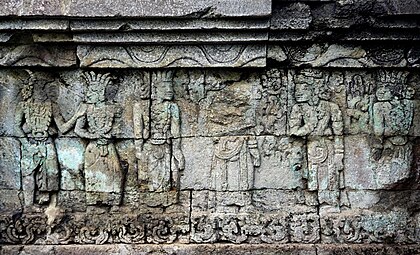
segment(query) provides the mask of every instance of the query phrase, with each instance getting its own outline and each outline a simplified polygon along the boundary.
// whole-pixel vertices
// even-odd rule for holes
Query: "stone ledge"
[[[0,247],[0,255],[12,255],[35,254],[41,255],[48,254],[74,255],[77,254],[93,255],[100,254],[123,254],[130,255],[139,254],[180,255],[194,254],[207,255],[221,254],[238,255],[334,255],[345,254],[360,255],[383,255],[411,255],[420,254],[420,245],[395,246],[387,245],[301,245],[297,244],[279,245],[273,245],[269,244],[261,245],[241,245],[219,244],[189,245],[178,244],[174,245],[128,245],[123,244],[119,245],[60,245],[62,246],[50,245],[6,246]]]
[[[195,0],[197,1],[181,0],[174,1],[172,0],[135,0],[74,0],[70,1],[66,0],[55,0],[51,1],[43,0],[4,0],[0,12],[0,16],[17,16],[21,17],[46,16],[71,17],[137,17],[141,18],[150,17],[156,18],[161,17],[254,17],[269,16],[271,12],[271,0],[230,0],[226,1],[214,0]]]

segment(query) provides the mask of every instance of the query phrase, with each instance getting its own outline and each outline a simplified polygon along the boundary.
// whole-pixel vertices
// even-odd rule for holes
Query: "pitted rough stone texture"
[[[376,1],[308,0],[304,1],[237,0],[203,1],[169,0],[107,1],[52,0],[16,1],[5,0],[0,7],[0,179],[0,254],[300,254],[420,254],[420,59],[418,9],[414,0]]]
[[[5,0],[5,6],[0,13],[1,16],[38,16],[42,15],[47,16],[86,17],[152,17],[218,17],[223,16],[230,17],[269,16],[271,9],[271,0],[266,0],[224,1],[220,2],[216,1],[201,0],[192,2],[184,0],[176,1],[167,0],[161,1],[147,1],[143,0],[134,2],[125,0],[113,1],[105,1],[91,0],[87,1],[75,0],[71,1],[61,0],[50,1],[42,0],[33,1],[23,0]],[[241,9],[237,9],[238,5],[240,5]]]

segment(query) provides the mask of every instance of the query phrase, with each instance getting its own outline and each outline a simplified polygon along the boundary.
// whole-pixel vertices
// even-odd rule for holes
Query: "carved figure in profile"
[[[331,89],[326,86],[325,77],[322,72],[315,70],[303,70],[295,76],[295,96],[296,104],[292,107],[289,124],[290,134],[298,136],[309,136],[308,151],[308,190],[317,191],[320,204],[325,204],[333,208],[338,208],[340,205],[340,189],[344,188],[343,164],[344,150],[343,140],[342,136],[343,132],[343,120],[341,111],[336,103],[331,102]]]
[[[86,148],[84,162],[85,178],[86,196],[87,204],[92,205],[97,204],[116,205],[120,205],[123,189],[123,174],[118,155],[112,140],[112,131],[115,118],[118,116],[118,108],[114,105],[106,101],[105,94],[106,87],[112,83],[110,74],[97,74],[93,72],[87,72],[82,75],[87,84],[84,103],[86,108],[86,113],[77,120],[75,129],[75,133],[82,138],[88,139],[89,143]]]
[[[146,182],[149,191],[156,192],[161,192],[168,191],[172,188],[177,188],[179,184],[179,171],[184,169],[185,161],[181,148],[181,137],[180,112],[177,104],[173,102],[174,95],[172,81],[173,71],[160,71],[152,74],[152,103],[150,109],[150,137],[145,133],[147,125],[139,125],[138,133],[143,133],[143,138],[141,142],[137,142],[138,174],[140,182]],[[146,140],[147,136],[150,139]]]
[[[51,195],[59,190],[60,182],[60,174],[56,150],[53,139],[53,136],[57,134],[56,126],[61,133],[67,133],[74,125],[78,117],[84,114],[85,110],[83,106],[79,107],[75,115],[66,122],[61,115],[58,106],[55,101],[57,97],[58,87],[53,83],[40,82],[33,73],[29,71],[30,77],[29,82],[23,86],[21,91],[22,101],[18,104],[16,112],[16,120],[17,132],[20,137],[22,154],[21,164],[22,178],[22,187],[24,198],[24,204],[27,208],[31,207],[34,203],[43,204],[50,202]]]

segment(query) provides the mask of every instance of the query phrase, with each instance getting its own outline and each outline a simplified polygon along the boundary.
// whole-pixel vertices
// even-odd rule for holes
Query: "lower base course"
[[[420,245],[374,245],[366,244],[354,245],[304,244],[270,245],[272,244],[258,245],[210,244],[204,244],[152,245],[133,245],[117,244],[115,245],[31,245],[21,246],[17,245],[5,246],[0,247],[0,255],[25,255],[29,254],[44,255],[95,255],[110,254],[115,255],[119,254],[128,255],[188,255],[192,254],[207,255],[304,255],[370,255],[420,255]]]

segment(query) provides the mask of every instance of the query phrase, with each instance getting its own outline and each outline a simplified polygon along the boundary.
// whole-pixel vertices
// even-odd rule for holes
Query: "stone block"
[[[20,167],[21,155],[20,142],[15,138],[10,138],[2,137],[0,140],[0,189],[14,190],[15,194],[21,187],[21,176]]]
[[[261,164],[255,172],[255,178],[254,189],[287,189],[292,190],[306,187],[304,183],[308,173],[306,158],[306,148],[304,140],[297,138],[266,136],[260,136],[257,138],[258,142],[258,146],[261,156]]]
[[[274,30],[278,30],[282,29],[287,30],[300,29],[298,30],[308,29],[312,21],[311,10],[309,6],[303,3],[291,3],[291,4],[277,8],[273,9],[273,15],[271,21],[270,28]]]
[[[22,212],[22,198],[20,192],[17,190],[4,189],[0,189],[0,212],[6,214],[11,214],[18,213]]]
[[[27,44],[29,45],[9,46],[0,46],[0,66],[36,66],[49,67],[53,66],[64,67],[70,67],[76,65],[76,50],[73,46],[68,46],[56,47],[58,46],[49,47],[39,44]]]
[[[7,0],[5,8],[0,14],[3,16],[38,16],[42,15],[47,16],[86,17],[88,18],[99,17],[140,17],[145,18],[168,17],[249,17],[269,16],[271,10],[271,0],[255,0],[219,2],[214,0],[208,1],[198,0],[200,1],[191,2],[184,0],[175,2],[167,0],[163,2],[147,1],[139,1],[133,2],[125,0],[113,1],[103,1],[93,0],[85,1],[77,0],[70,2],[62,0],[57,0],[49,1],[45,0],[27,1],[28,0],[13,1]],[[240,3],[241,9],[237,8]]]
[[[183,30],[194,30],[196,29],[213,31],[214,30],[237,30],[250,29],[254,30],[261,29],[265,29],[269,27],[269,21],[266,19],[241,20],[233,19],[224,19],[220,18],[216,19],[172,19],[167,18],[163,19],[143,20],[85,20],[76,20],[70,21],[70,26],[72,31],[119,31],[123,29],[127,31],[155,31],[157,30],[162,31]]]
[[[84,190],[84,180],[83,176],[84,159],[85,144],[81,141],[77,139],[63,138],[55,140],[58,158],[58,161],[60,165],[61,175],[61,189],[66,191],[73,190]]]
[[[391,140],[387,140],[380,142],[376,137],[356,136],[349,136],[345,138],[345,181],[347,187],[357,189],[394,189],[400,187],[404,187],[404,183],[408,183],[413,173],[412,172],[411,162],[413,161],[412,146],[411,142],[407,140],[406,144],[398,145],[393,144]]]
[[[156,68],[179,67],[261,67],[265,66],[265,55],[266,50],[264,45],[201,45],[182,46],[172,45],[140,46],[84,46],[78,46],[77,54],[82,67],[112,68]]]

